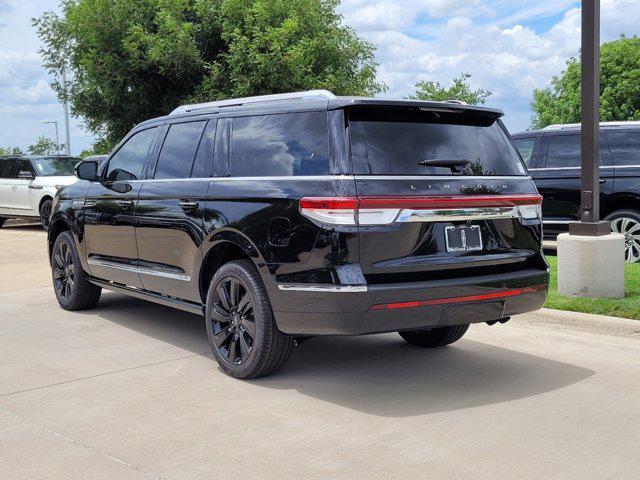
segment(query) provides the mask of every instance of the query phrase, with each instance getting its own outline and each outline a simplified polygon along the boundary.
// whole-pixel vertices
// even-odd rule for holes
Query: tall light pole
[[[600,222],[599,145],[600,89],[600,0],[582,0],[581,63],[581,212],[581,221],[570,224],[570,233],[574,235],[600,236],[610,234],[611,230],[610,222]]]
[[[625,240],[623,235],[611,232],[610,222],[600,221],[599,147],[600,81],[600,0],[582,0],[581,69],[581,221],[569,223],[569,233],[559,234],[557,243],[558,265],[558,291],[561,295],[598,298],[624,298],[625,293],[624,276],[624,262]]]
[[[67,96],[67,86],[66,71],[62,68],[61,75],[61,79],[63,83],[64,91],[65,93],[63,102],[64,112],[65,131],[66,137],[66,153],[69,157],[71,155],[70,144],[69,118],[69,108]]]
[[[55,127],[56,145],[56,149],[58,156],[60,153],[60,144],[59,140],[58,123],[57,121],[44,121],[43,124],[53,124]]]

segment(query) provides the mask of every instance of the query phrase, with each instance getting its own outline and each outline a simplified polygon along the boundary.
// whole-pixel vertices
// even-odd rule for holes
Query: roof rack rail
[[[223,100],[181,106],[172,111],[169,115],[175,115],[205,109],[247,105],[250,104],[265,103],[298,100],[329,100],[337,98],[334,94],[327,90],[310,90],[306,91],[278,94],[265,95]]]
[[[446,99],[448,100],[444,100],[443,103],[451,103],[463,105],[468,105],[468,103],[461,100],[453,99]]]
[[[609,121],[605,122],[600,122],[600,127],[615,126],[640,126],[640,121]],[[542,130],[552,130],[573,129],[582,127],[580,123],[574,123],[570,124],[554,124],[543,128]]]

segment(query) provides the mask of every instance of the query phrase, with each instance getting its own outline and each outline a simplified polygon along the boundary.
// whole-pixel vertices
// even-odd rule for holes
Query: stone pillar
[[[565,233],[559,235],[557,241],[558,271],[558,290],[561,295],[597,298],[623,298],[625,293],[624,286],[624,260],[625,242],[624,235],[615,233],[601,236],[590,236],[572,235]]]

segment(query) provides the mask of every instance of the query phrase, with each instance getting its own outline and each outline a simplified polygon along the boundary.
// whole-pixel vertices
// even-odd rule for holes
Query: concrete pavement
[[[238,381],[223,375],[209,353],[201,317],[107,292],[96,309],[73,314],[58,308],[50,284],[44,233],[34,227],[1,228],[0,234],[0,479],[139,479],[209,479],[227,476],[251,478],[406,478],[638,479],[640,462],[640,322],[547,311],[522,316],[502,326],[476,325],[458,344],[435,352],[408,346],[395,334],[353,338],[317,338],[300,345],[280,375],[254,381]]]

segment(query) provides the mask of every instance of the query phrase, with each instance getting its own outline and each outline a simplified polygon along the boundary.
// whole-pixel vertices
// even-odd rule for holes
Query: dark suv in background
[[[552,125],[542,130],[524,132],[513,135],[514,142],[519,150],[539,191],[543,197],[543,218],[545,238],[554,240],[559,233],[568,231],[569,222],[579,220],[580,212],[580,124]],[[611,221],[613,231],[624,234],[626,241],[626,262],[640,262],[640,122],[602,122],[600,126],[600,194],[601,217]]]
[[[353,335],[397,331],[410,344],[426,347],[446,346],[462,337],[471,322],[504,323],[512,315],[542,308],[546,298],[549,271],[541,249],[540,197],[500,119],[501,111],[452,103],[336,97],[324,90],[182,106],[166,117],[149,120],[135,127],[114,151],[101,171],[93,161],[80,163],[76,170],[80,180],[57,195],[48,239],[56,298],[64,309],[73,310],[94,307],[103,287],[203,315],[212,351],[224,372],[241,379],[271,374],[283,366],[296,340],[316,335]]]

